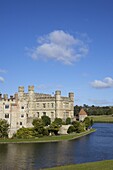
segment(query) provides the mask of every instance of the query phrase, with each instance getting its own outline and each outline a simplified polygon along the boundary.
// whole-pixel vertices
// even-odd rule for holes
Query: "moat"
[[[92,162],[96,161],[103,160],[113,159],[113,128],[113,124],[101,123],[95,123],[93,127],[97,129],[97,131],[89,135],[85,136],[81,138],[70,141],[57,142],[51,143],[40,143],[18,144],[0,144],[0,169],[6,170],[10,170],[14,169],[19,170],[36,170],[42,168],[51,167],[60,165],[73,164],[87,162]]]

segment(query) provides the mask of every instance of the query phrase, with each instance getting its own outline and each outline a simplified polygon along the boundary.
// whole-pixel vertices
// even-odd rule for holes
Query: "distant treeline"
[[[78,114],[82,107],[84,110],[85,110],[88,115],[88,116],[95,115],[113,115],[113,106],[106,106],[100,107],[102,106],[97,106],[91,105],[93,106],[89,106],[85,104],[84,103],[83,107],[81,106],[77,106],[79,105],[74,106],[74,114],[75,116],[78,115]]]

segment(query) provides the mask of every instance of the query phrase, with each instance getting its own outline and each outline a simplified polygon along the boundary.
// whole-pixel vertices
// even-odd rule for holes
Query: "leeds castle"
[[[18,93],[15,93],[14,96],[10,96],[10,98],[9,99],[7,94],[4,94],[3,97],[1,93],[0,96],[0,119],[4,119],[7,120],[10,125],[9,133],[9,137],[13,137],[12,136],[19,128],[24,127],[32,127],[32,123],[33,119],[37,118],[41,118],[41,116],[45,115],[50,117],[52,122],[57,117],[62,119],[65,120],[66,120],[67,117],[70,117],[72,119],[74,116],[74,93],[70,92],[68,95],[68,97],[65,97],[61,96],[61,91],[56,91],[54,95],[47,94],[37,93],[34,92],[34,86],[28,86],[28,93],[25,93],[24,91],[24,87],[22,86],[18,88]]]

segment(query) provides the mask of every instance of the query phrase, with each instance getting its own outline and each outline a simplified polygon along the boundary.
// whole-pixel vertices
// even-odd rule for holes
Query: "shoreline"
[[[88,135],[96,131],[96,129],[89,129],[91,130],[80,133],[63,135],[55,136],[51,136],[34,139],[0,139],[0,144],[13,144],[28,143],[41,143],[54,142],[58,142],[69,141],[80,138],[81,137]]]

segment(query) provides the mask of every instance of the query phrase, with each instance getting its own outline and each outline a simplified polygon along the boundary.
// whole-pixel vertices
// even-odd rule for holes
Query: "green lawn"
[[[90,163],[79,164],[71,165],[57,167],[53,168],[48,168],[44,170],[113,170],[113,160],[105,160],[107,161],[102,161]]]
[[[0,143],[26,143],[41,142],[52,142],[59,141],[70,140],[81,137],[85,135],[87,135],[95,131],[95,129],[91,129],[90,131],[86,131],[81,133],[77,133],[76,135],[76,133],[65,135],[51,136],[38,138],[32,139],[0,139]]]
[[[98,122],[102,123],[106,122],[104,123],[113,123],[113,116],[109,115],[103,115],[99,116],[90,116],[88,117],[93,118],[94,122]]]

